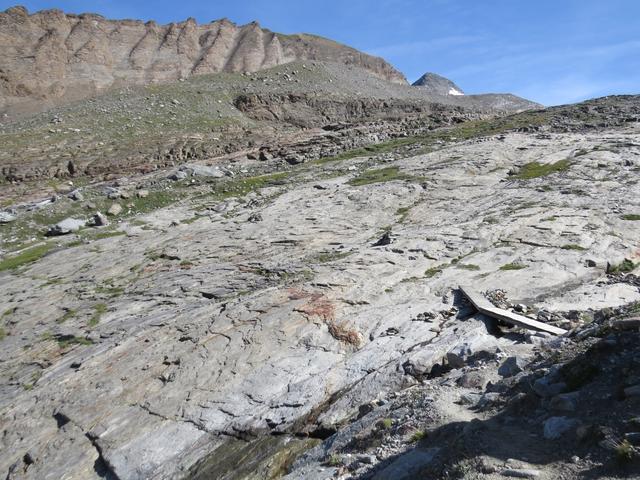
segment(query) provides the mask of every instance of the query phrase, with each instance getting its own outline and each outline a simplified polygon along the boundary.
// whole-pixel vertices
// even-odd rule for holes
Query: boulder
[[[544,438],[552,440],[554,439],[558,439],[571,430],[577,427],[578,423],[576,419],[570,419],[566,417],[551,417],[545,421],[543,429]]]
[[[221,178],[225,176],[225,173],[218,167],[213,167],[201,165],[190,164],[180,167],[179,171],[185,172],[187,174],[195,177],[216,178]]]
[[[107,211],[107,214],[112,216],[116,216],[120,214],[123,210],[122,206],[116,203],[115,203],[111,205]]]
[[[86,225],[85,220],[71,218],[67,218],[58,223],[54,225],[49,227],[47,234],[50,236],[65,235],[79,230]]]
[[[508,358],[503,362],[498,371],[501,376],[506,378],[514,376],[519,373],[522,372],[527,363],[522,357],[513,356]]]
[[[4,224],[12,222],[16,220],[16,216],[15,216],[8,212],[0,212],[0,224]]]
[[[110,223],[109,222],[106,216],[100,212],[98,212],[93,215],[92,222],[93,226],[99,227],[106,226]]]

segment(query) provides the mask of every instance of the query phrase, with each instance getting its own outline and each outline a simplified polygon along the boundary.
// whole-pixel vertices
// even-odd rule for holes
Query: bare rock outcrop
[[[201,26],[192,17],[183,22],[160,25],[152,21],[110,20],[95,14],[66,14],[59,10],[43,10],[30,15],[24,7],[13,7],[0,14],[0,43],[3,47],[0,53],[0,111],[10,107],[27,112],[91,96],[110,87],[175,81],[195,75],[222,72],[252,72],[298,60],[314,60],[329,61],[362,67],[378,77],[395,83],[406,84],[404,76],[381,58],[373,57],[330,40],[307,34],[283,35],[261,28],[257,21],[241,27],[224,18]]]

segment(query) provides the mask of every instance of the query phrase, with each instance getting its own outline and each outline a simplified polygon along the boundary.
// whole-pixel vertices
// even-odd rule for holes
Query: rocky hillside
[[[463,90],[450,80],[435,73],[426,73],[419,79],[413,83],[413,86],[419,87],[427,92],[437,95],[464,95]]]
[[[302,163],[266,154],[197,162],[189,159],[170,168],[88,184],[73,173],[55,185],[57,194],[5,207],[0,214],[0,475],[10,480],[51,478],[86,479],[388,479],[435,478],[467,480],[637,478],[640,473],[640,366],[638,356],[640,186],[640,97],[607,97],[577,105],[453,123]],[[458,286],[469,286],[504,317],[483,316],[465,298]],[[517,314],[556,335],[503,321]],[[328,138],[340,138],[344,124],[325,129]]]
[[[84,177],[86,181],[98,178],[143,172],[196,160],[212,162],[221,161],[228,156],[238,159],[250,157],[275,157],[284,162],[300,162],[333,156],[347,150],[426,131],[431,128],[539,107],[539,105],[511,95],[478,95],[461,97],[432,95],[411,86],[395,84],[372,75],[368,70],[343,64],[311,61],[290,63],[251,74],[220,73],[193,77],[182,82],[114,90],[94,98],[77,102],[19,120],[0,123],[0,167],[3,181],[13,182]]]
[[[277,34],[262,28],[256,22],[240,27],[225,19],[202,25],[197,24],[193,19],[167,25],[129,20],[108,20],[96,14],[70,15],[57,10],[41,11],[31,15],[22,7],[13,7],[0,15],[0,113],[30,112],[94,95],[114,86],[141,85],[175,81],[193,76],[218,72],[252,72],[298,60],[329,61],[358,66],[387,81],[406,84],[404,76],[383,60],[321,37],[306,34],[292,35]]]

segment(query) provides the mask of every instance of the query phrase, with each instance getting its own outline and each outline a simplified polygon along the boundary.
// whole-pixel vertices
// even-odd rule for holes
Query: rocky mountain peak
[[[453,95],[455,96],[464,95],[463,90],[450,80],[442,76],[435,73],[427,72],[412,85],[419,87],[428,91],[428,93],[438,95]]]
[[[35,111],[93,96],[115,86],[141,85],[171,82],[197,75],[225,72],[254,72],[299,60],[317,60],[359,66],[379,78],[396,84],[407,84],[405,77],[383,59],[371,56],[347,46],[311,34],[283,35],[262,28],[257,21],[240,27],[226,18],[201,25],[192,20],[162,25],[152,21],[110,20],[95,14],[66,14],[58,10],[45,10],[31,14],[23,7],[13,7],[0,14],[0,35],[3,47],[0,51],[0,111],[12,110]]]

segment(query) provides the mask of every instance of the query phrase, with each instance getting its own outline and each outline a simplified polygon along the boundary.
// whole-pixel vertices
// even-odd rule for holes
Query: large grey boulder
[[[12,222],[16,220],[16,216],[8,212],[0,212],[0,224],[3,224]]]
[[[52,236],[61,235],[65,235],[79,230],[86,225],[86,221],[81,219],[67,218],[50,227],[46,235]]]
[[[181,166],[179,170],[188,174],[195,177],[216,178],[221,178],[225,176],[225,173],[218,167],[205,166],[205,165],[188,164],[188,165]]]

